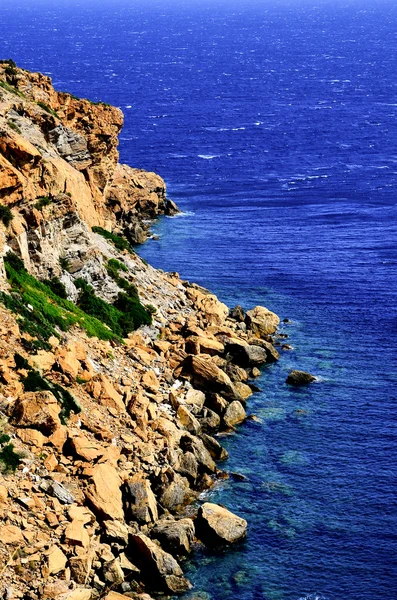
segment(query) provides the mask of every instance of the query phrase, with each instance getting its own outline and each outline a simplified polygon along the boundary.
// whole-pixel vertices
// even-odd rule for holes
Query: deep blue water
[[[295,600],[319,597],[329,600],[392,600],[397,598],[396,409],[397,276],[396,211],[397,142],[397,6],[391,2],[276,1],[138,2],[123,0],[98,4],[92,1],[46,3],[3,0],[0,8],[1,56],[14,58],[21,66],[50,73],[57,88],[120,106],[127,115],[120,146],[122,162],[159,172],[167,181],[170,195],[186,213],[182,217],[162,220],[155,228],[161,239],[147,243],[139,252],[156,266],[175,271],[214,290],[225,302],[250,307],[261,303],[294,322],[284,328],[295,350],[283,353],[281,362],[265,370],[260,382],[263,391],[252,398],[249,407],[262,421],[250,421],[224,440],[231,454],[225,468],[246,474],[247,482],[226,482],[210,496],[248,519],[250,531],[246,542],[221,555],[197,553],[187,569],[193,583],[215,600]],[[320,382],[306,389],[289,389],[284,382],[289,369],[306,368],[320,377]]]

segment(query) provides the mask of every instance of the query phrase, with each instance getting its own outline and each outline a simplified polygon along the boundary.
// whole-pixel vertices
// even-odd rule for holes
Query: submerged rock
[[[243,519],[234,514],[225,508],[213,503],[205,503],[200,507],[196,523],[196,534],[205,544],[213,546],[234,543],[242,539],[246,536],[247,526],[247,522]]]
[[[288,376],[286,380],[286,384],[297,386],[309,384],[315,381],[316,379],[314,376],[306,372],[297,370],[293,370]]]

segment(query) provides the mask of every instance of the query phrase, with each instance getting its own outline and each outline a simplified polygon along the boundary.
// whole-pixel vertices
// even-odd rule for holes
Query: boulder
[[[121,490],[120,491],[121,481],[117,471],[110,463],[102,463],[94,466],[92,472],[92,479],[91,484],[86,492],[86,496],[92,507],[94,512],[104,519],[111,519],[124,521],[124,515]]]
[[[209,408],[205,408],[203,413],[203,417],[200,421],[201,425],[203,431],[215,431],[219,429],[220,425],[220,416]]]
[[[132,535],[130,547],[131,557],[141,570],[144,577],[150,587],[155,589],[159,588],[167,592],[176,593],[185,592],[191,588],[191,584],[183,575],[181,567],[172,555],[164,551],[160,546],[143,534]]]
[[[253,392],[250,386],[244,383],[240,382],[235,382],[235,387],[244,402],[245,401],[253,394]]]
[[[243,309],[240,305],[236,305],[233,309],[230,310],[230,314],[229,316],[233,319],[239,322],[244,322],[245,318],[245,313]]]
[[[234,543],[242,539],[246,536],[247,526],[247,521],[235,515],[225,508],[215,504],[207,502],[200,507],[196,523],[196,535],[206,544],[212,546]]]
[[[38,392],[28,392],[21,395],[15,403],[11,418],[12,423],[17,426],[37,429],[45,435],[49,435],[62,425],[59,416],[61,409],[54,395],[49,391],[40,391]]]
[[[157,503],[150,484],[149,480],[145,478],[142,474],[137,473],[125,483],[123,490],[124,494],[124,501],[127,515],[129,520],[135,520],[141,523],[148,523],[157,521],[158,517]]]
[[[203,434],[200,436],[205,446],[211,455],[214,460],[224,460],[228,458],[228,453],[226,449],[221,446],[217,440],[213,437],[207,434]]]
[[[274,313],[270,311],[266,308],[261,306],[256,306],[254,309],[247,311],[246,320],[247,325],[251,330],[252,332],[260,337],[271,335],[276,331],[280,321],[279,317]]]
[[[92,565],[92,555],[89,553],[85,553],[83,554],[79,554],[78,556],[69,558],[69,567],[71,572],[71,576],[74,581],[79,584],[85,584],[89,577],[90,572]]]
[[[182,426],[188,431],[192,433],[199,433],[201,429],[200,423],[194,415],[184,406],[180,405],[177,411],[177,416]]]
[[[246,416],[245,409],[239,401],[233,401],[227,408],[223,416],[224,423],[228,427],[232,427],[237,424],[245,420]]]
[[[226,346],[226,351],[233,361],[242,367],[254,367],[266,363],[273,362],[279,358],[279,355],[274,346],[265,340],[261,340],[261,344],[242,345],[233,343]]]
[[[214,363],[213,359],[190,355],[185,360],[183,364],[183,371],[191,375],[193,382],[197,383],[198,387],[202,387],[212,392],[217,392],[221,393],[226,397],[232,399],[240,399],[238,394],[227,374]]]
[[[192,452],[187,451],[187,452],[182,453],[178,462],[175,467],[175,470],[182,475],[189,478],[191,480],[196,481],[198,474],[198,464],[196,458]]]
[[[306,372],[297,370],[293,370],[288,376],[286,380],[287,384],[297,386],[309,384],[315,381],[316,379],[314,376]]]
[[[183,452],[191,452],[194,456],[199,466],[200,470],[206,472],[210,473],[214,473],[216,469],[216,465],[209,452],[205,446],[202,440],[195,436],[186,434],[180,439],[180,446]]]
[[[188,407],[191,412],[195,414],[200,413],[204,405],[205,399],[205,394],[201,391],[192,388],[188,390],[185,399],[184,397],[184,402]]]
[[[195,528],[192,520],[188,518],[184,518],[177,521],[169,520],[159,521],[150,533],[151,538],[156,539],[160,542],[162,548],[166,551],[175,556],[184,556],[190,553],[192,543],[194,539]]]
[[[57,545],[53,545],[48,552],[48,564],[49,574],[56,574],[66,568],[67,558],[61,549]]]
[[[0,535],[1,543],[5,545],[19,545],[24,544],[24,538],[21,530],[19,527],[12,525],[2,525],[0,528]]]

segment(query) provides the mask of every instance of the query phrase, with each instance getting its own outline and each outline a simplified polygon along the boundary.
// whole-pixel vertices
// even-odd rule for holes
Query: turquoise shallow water
[[[209,496],[248,519],[248,540],[223,554],[197,553],[186,567],[194,585],[215,600],[315,600],[393,600],[397,597],[396,408],[397,277],[396,216],[397,133],[396,120],[396,53],[397,7],[390,2],[351,1],[241,2],[127,2],[17,2],[3,1],[0,7],[1,53],[28,68],[52,73],[57,88],[120,106],[127,114],[120,147],[122,161],[159,172],[167,181],[170,196],[181,205],[185,216],[160,221],[155,228],[161,240],[149,242],[138,251],[155,266],[174,271],[213,290],[229,305],[265,305],[293,322],[283,328],[295,350],[283,353],[279,363],[265,370],[259,381],[262,391],[250,399],[249,410],[260,418],[240,427],[238,434],[222,439],[231,454],[224,468],[247,475],[247,481],[227,480]],[[303,368],[319,376],[320,382],[299,391],[287,387],[284,380],[291,368]]]

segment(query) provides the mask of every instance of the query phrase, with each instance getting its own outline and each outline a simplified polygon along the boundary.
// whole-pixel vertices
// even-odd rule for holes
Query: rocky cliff
[[[226,476],[217,464],[228,455],[214,436],[220,431],[230,431],[246,418],[246,403],[253,390],[259,365],[279,359],[273,341],[280,319],[262,306],[245,312],[239,307],[231,311],[207,290],[152,268],[136,255],[131,245],[147,237],[146,220],[178,210],[166,197],[165,183],[159,176],[118,164],[117,142],[124,118],[118,109],[55,91],[48,77],[19,69],[10,61],[0,64],[0,574],[0,595],[5,598],[83,600],[93,598],[151,598],[147,595],[183,593],[191,587],[180,566],[198,539],[209,546],[234,543],[246,535],[246,521],[211,502],[192,508],[200,493]]]

